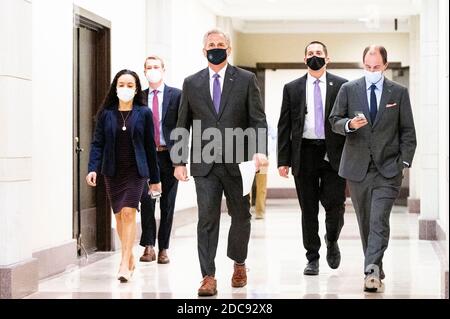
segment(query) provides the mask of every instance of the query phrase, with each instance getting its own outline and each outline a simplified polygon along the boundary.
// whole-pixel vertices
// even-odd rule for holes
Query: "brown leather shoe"
[[[214,277],[215,276],[205,276],[203,279],[201,286],[198,290],[198,296],[213,296],[217,294],[217,283]]]
[[[152,261],[156,260],[156,255],[153,246],[146,246],[143,254],[140,258],[140,261],[143,262],[152,262]]]
[[[232,287],[238,288],[239,287],[244,287],[247,283],[247,277],[246,272],[247,272],[245,264],[241,265],[239,265],[235,263],[234,266],[234,272],[232,278]]]
[[[160,251],[159,250],[157,263],[160,264],[168,264],[170,261],[169,257],[168,259],[167,251],[168,250],[164,249]]]

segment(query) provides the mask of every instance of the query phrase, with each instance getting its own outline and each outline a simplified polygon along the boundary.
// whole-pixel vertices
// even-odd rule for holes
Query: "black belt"
[[[156,148],[157,152],[159,152],[168,151],[168,147],[166,146],[157,146]]]
[[[302,140],[302,144],[304,145],[308,145],[321,146],[325,145],[325,139],[307,139],[303,138]]]

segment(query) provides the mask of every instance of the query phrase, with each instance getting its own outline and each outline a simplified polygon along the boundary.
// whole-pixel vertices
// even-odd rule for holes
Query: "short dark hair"
[[[383,62],[385,65],[388,61],[387,55],[387,51],[384,46],[376,45],[370,45],[365,48],[363,54],[363,63],[367,54],[371,50],[375,50],[379,52],[382,57]]]
[[[317,44],[322,45],[324,53],[325,53],[325,56],[328,56],[327,46],[323,43],[319,41],[314,41],[310,42],[310,43],[306,45],[305,50],[305,57],[307,54],[307,50],[309,46],[313,44]]]

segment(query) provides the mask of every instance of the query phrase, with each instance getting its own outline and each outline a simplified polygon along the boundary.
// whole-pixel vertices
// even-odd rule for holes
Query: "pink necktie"
[[[152,110],[153,114],[154,132],[154,137],[156,146],[160,146],[160,138],[159,111],[158,91],[159,90],[154,90],[153,93],[153,101]]]

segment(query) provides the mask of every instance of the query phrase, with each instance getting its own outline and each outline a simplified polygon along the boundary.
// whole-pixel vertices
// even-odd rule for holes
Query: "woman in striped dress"
[[[145,183],[149,182],[151,192],[161,192],[161,188],[156,150],[153,134],[154,130],[151,110],[145,106],[145,101],[137,74],[129,70],[122,70],[115,76],[108,93],[98,114],[94,136],[91,146],[88,174],[86,180],[89,186],[96,186],[97,173],[104,175],[106,189],[116,220],[118,234],[121,241],[122,255],[118,276],[120,282],[127,282],[132,276],[135,266],[134,256],[132,251],[136,232],[136,212]]]

